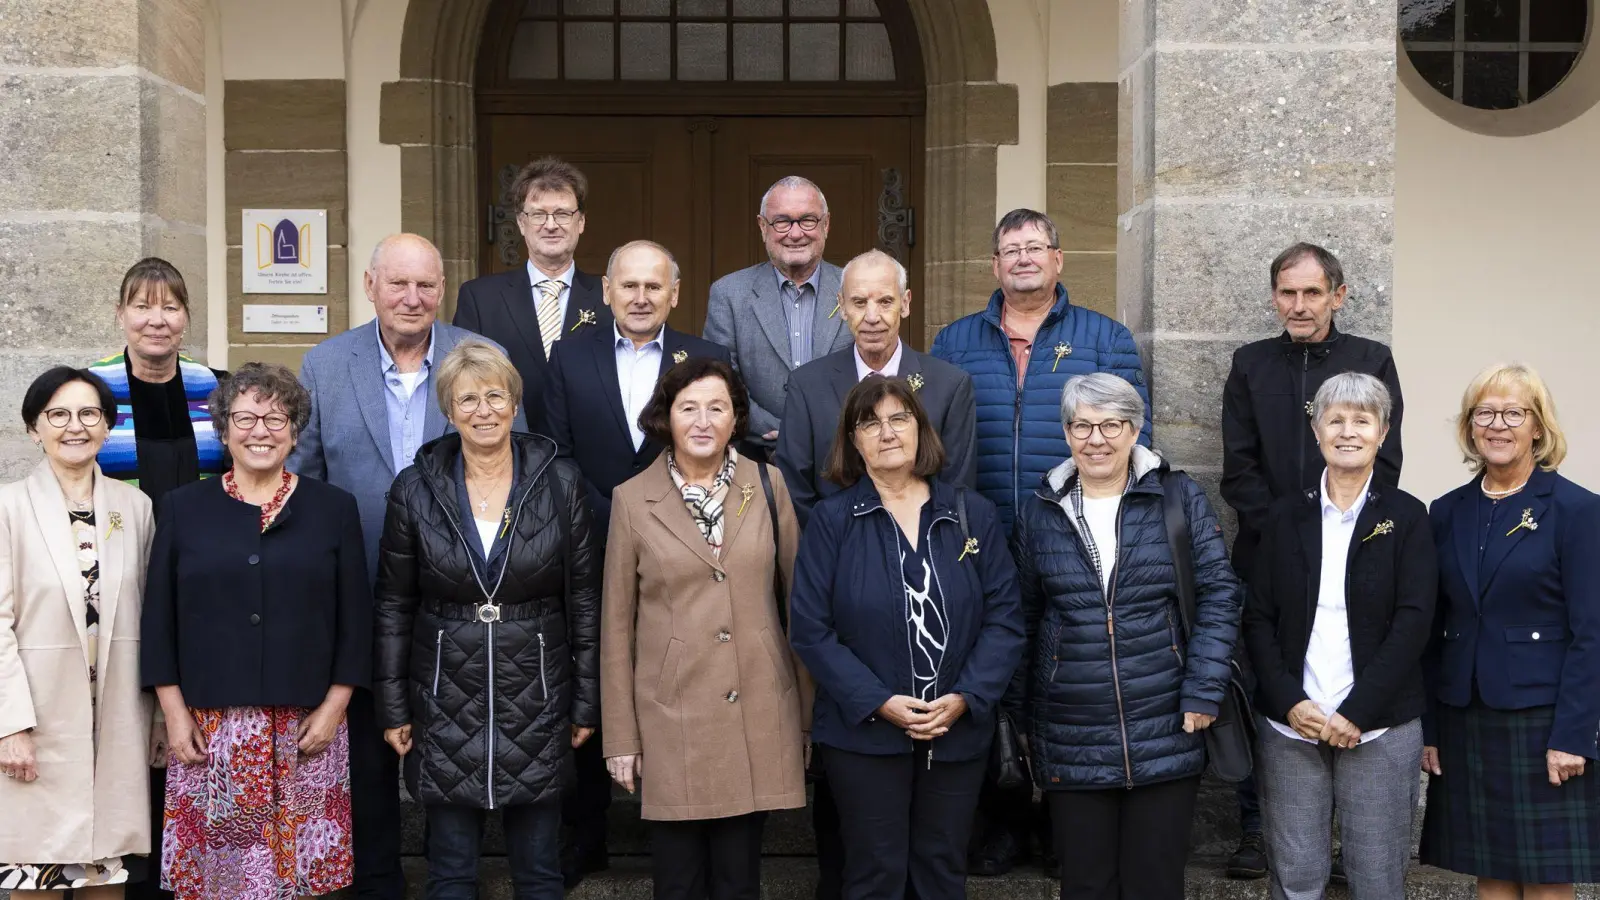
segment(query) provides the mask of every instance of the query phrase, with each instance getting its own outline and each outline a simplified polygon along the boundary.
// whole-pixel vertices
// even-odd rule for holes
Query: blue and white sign
[[[327,212],[322,209],[243,209],[242,237],[242,292],[248,294],[327,294]]]

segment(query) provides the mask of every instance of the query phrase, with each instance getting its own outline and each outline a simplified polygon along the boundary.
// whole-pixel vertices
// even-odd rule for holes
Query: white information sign
[[[326,334],[328,330],[327,306],[245,304],[243,308],[243,331],[250,333],[289,333]]]
[[[247,294],[327,294],[327,212],[322,209],[243,209],[242,214],[242,292]]]

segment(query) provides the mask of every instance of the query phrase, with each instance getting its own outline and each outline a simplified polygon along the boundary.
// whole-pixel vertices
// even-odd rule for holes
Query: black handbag
[[[1248,778],[1252,772],[1256,731],[1249,695],[1243,686],[1244,680],[1237,661],[1229,658],[1230,674],[1216,719],[1204,733],[1209,772],[1224,782],[1237,783]],[[1173,470],[1163,480],[1163,504],[1165,524],[1176,574],[1179,612],[1186,644],[1196,615],[1196,591],[1190,530],[1185,505],[1177,475],[1182,473]]]

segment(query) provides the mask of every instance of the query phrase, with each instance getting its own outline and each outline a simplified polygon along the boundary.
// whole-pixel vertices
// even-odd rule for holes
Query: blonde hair
[[[1482,370],[1473,380],[1464,393],[1457,422],[1456,437],[1466,463],[1476,471],[1482,471],[1487,464],[1473,442],[1472,413],[1485,395],[1497,389],[1521,393],[1526,397],[1531,414],[1541,434],[1533,440],[1532,450],[1535,463],[1543,470],[1554,471],[1564,460],[1567,450],[1566,438],[1557,418],[1554,401],[1544,381],[1532,367],[1522,362],[1492,364]]]
[[[487,384],[502,383],[511,396],[513,409],[521,404],[523,385],[521,377],[504,353],[495,347],[480,340],[467,339],[459,343],[448,353],[436,372],[436,394],[439,407],[448,421],[452,418],[454,386],[461,379],[470,377]]]

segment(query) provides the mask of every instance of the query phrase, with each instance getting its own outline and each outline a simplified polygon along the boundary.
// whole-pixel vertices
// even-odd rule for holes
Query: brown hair
[[[1341,262],[1333,253],[1318,245],[1307,242],[1299,242],[1283,250],[1272,262],[1269,269],[1271,289],[1275,292],[1278,278],[1283,269],[1297,264],[1306,259],[1310,259],[1317,263],[1324,273],[1330,291],[1336,291],[1346,283]]]
[[[925,410],[910,385],[903,379],[871,375],[851,389],[844,402],[833,445],[823,475],[827,480],[846,488],[852,486],[866,474],[865,460],[852,439],[857,426],[876,417],[876,406],[885,399],[896,399],[917,421],[918,446],[913,468],[913,475],[925,479],[935,477],[944,467],[946,457],[942,443]]]
[[[513,181],[510,190],[510,196],[516,203],[516,212],[520,213],[532,193],[548,191],[569,191],[574,195],[578,212],[584,212],[588,189],[587,177],[575,166],[554,156],[546,156],[533,161],[522,167]]]
[[[117,306],[118,311],[142,292],[154,287],[163,288],[188,314],[189,303],[186,285],[182,275],[169,261],[156,257],[149,257],[140,260],[127,270],[122,281]]]
[[[1463,394],[1456,430],[1457,441],[1467,465],[1475,472],[1485,471],[1486,462],[1473,441],[1472,412],[1485,395],[1494,390],[1517,391],[1526,397],[1532,422],[1540,430],[1540,436],[1533,440],[1531,451],[1536,466],[1546,471],[1555,471],[1564,460],[1567,452],[1566,438],[1557,418],[1554,400],[1544,381],[1531,366],[1520,362],[1492,364],[1477,375]]]
[[[748,428],[749,408],[749,397],[742,380],[729,364],[710,357],[693,357],[668,369],[659,379],[651,398],[639,416],[638,425],[646,436],[669,448],[674,445],[671,423],[671,409],[678,395],[691,384],[704,378],[715,377],[724,381],[733,405],[734,425],[729,442],[735,442],[742,438]]]

